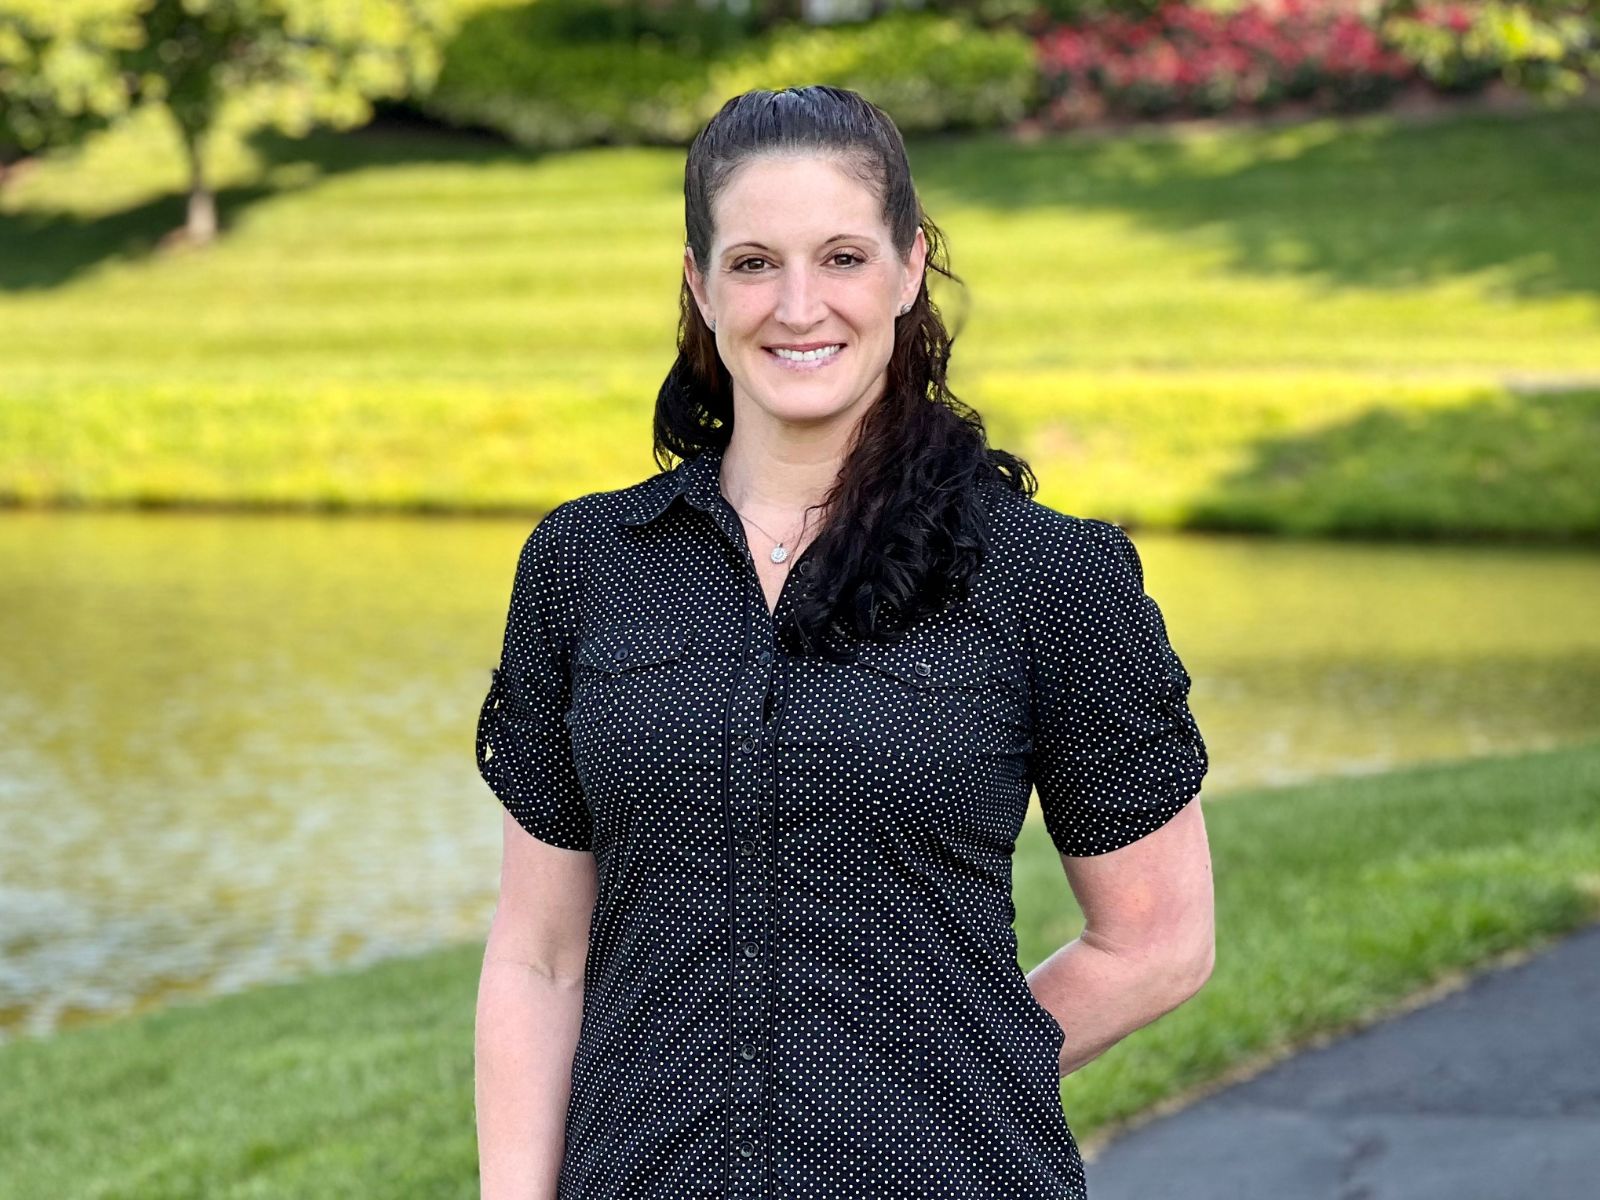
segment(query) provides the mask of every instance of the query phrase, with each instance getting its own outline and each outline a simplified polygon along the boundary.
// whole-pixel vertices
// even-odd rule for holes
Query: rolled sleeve
[[[573,610],[578,573],[564,550],[565,506],[558,507],[541,519],[526,539],[517,563],[499,665],[491,671],[491,685],[478,714],[475,755],[481,777],[522,828],[544,843],[575,850],[592,850],[592,822],[574,767],[565,716],[570,698],[570,625],[565,615]]]
[[[1197,794],[1210,764],[1207,749],[1187,702],[1191,679],[1168,640],[1165,622],[1157,603],[1145,593],[1142,563],[1134,544],[1119,526],[1087,518],[1063,518],[1040,549],[1027,620],[1034,728],[1031,771],[1048,831],[1059,853],[1074,856],[1098,855],[1126,846],[1165,824]]]

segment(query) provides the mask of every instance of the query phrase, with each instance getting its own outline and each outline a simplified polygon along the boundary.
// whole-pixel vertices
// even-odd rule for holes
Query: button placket
[[[755,1199],[763,1195],[764,1144],[771,1134],[769,1082],[775,993],[773,927],[778,786],[776,732],[782,720],[788,663],[776,649],[789,595],[787,580],[775,611],[769,610],[741,520],[726,499],[709,487],[690,496],[690,502],[707,513],[723,534],[730,564],[743,571],[746,582],[745,668],[736,679],[724,734],[726,748],[724,780],[730,858],[731,976],[735,984],[731,1022],[735,1060],[727,1130],[732,1156],[731,1195]],[[811,562],[803,557],[790,568],[803,577],[811,573]]]
[[[727,734],[727,775],[732,887],[734,1010],[731,1014],[734,1064],[727,1131],[733,1152],[732,1195],[754,1199],[763,1195],[763,1174],[770,1123],[767,1115],[774,978],[772,969],[773,847],[776,789],[775,763],[770,736],[771,693],[782,668],[774,650],[776,622],[762,595],[759,577],[745,543],[743,561],[748,590],[745,668],[736,681]]]

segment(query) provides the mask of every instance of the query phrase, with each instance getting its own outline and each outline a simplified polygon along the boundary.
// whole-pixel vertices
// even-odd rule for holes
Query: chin
[[[851,402],[834,394],[804,398],[791,395],[767,396],[757,403],[773,419],[796,424],[809,424],[834,419],[852,408]]]

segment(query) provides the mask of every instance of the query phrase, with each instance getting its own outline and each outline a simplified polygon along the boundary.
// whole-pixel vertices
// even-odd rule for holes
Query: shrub
[[[489,127],[528,147],[563,148],[596,143],[686,143],[729,96],[750,88],[829,83],[858,90],[890,113],[905,132],[978,127],[1009,123],[1025,116],[1034,102],[1037,73],[1032,41],[1016,30],[983,31],[956,17],[898,12],[865,24],[827,27],[785,26],[757,38],[740,29],[641,28],[630,36],[616,37],[615,10],[597,8],[595,0],[542,0],[537,4],[485,10],[468,19],[447,49],[438,82],[418,103],[424,111],[454,124]]]
[[[1170,2],[1142,20],[1114,14],[1087,25],[1046,30],[1036,42],[1048,115],[1061,123],[1105,113],[1146,117],[1176,112],[1204,115],[1245,107],[1267,110],[1285,100],[1304,99],[1343,109],[1374,107],[1414,74],[1410,61],[1386,45],[1376,30],[1348,6],[1329,0],[1282,0],[1271,9],[1253,4],[1225,13]]]
[[[830,28],[785,27],[747,54],[712,68],[706,118],[728,97],[753,87],[777,88],[810,83],[825,83],[858,91],[889,113],[904,133],[1009,125],[1025,116],[1034,104],[1037,75],[1034,51],[1027,36],[1012,30],[981,31],[958,19],[897,12],[865,24]]]
[[[1409,4],[1383,21],[1384,34],[1412,61],[1426,81],[1442,92],[1470,92],[1501,76],[1532,92],[1573,93],[1583,89],[1583,80],[1600,74],[1600,31],[1593,5],[1572,7],[1569,11],[1536,12],[1526,4],[1490,2],[1486,4],[1440,3]]]

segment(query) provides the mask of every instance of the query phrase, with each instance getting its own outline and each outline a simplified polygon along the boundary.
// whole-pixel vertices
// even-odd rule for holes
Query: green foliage
[[[199,138],[218,121],[224,103],[237,105],[245,127],[271,126],[300,135],[319,121],[346,128],[369,119],[371,99],[397,96],[432,83],[438,72],[441,40],[448,34],[461,0],[365,0],[361,3],[332,4],[311,0],[0,0],[0,139],[26,151],[66,142],[143,104],[165,105],[189,138]]]
[[[465,21],[446,50],[436,84],[420,103],[428,113],[454,124],[490,127],[524,146],[566,148],[590,143],[680,141],[692,135],[707,71],[703,59],[648,29],[631,41],[607,37],[597,4],[556,1],[481,11]]]
[[[0,0],[0,164],[45,147],[73,143],[127,111],[131,99],[116,69],[115,54],[139,44],[139,29],[127,0]]]
[[[1417,64],[1425,77],[1445,90],[1467,90],[1496,75],[1528,93],[1552,99],[1579,95],[1589,80],[1600,76],[1600,18],[1593,3],[1492,0],[1478,7],[1458,9],[1462,15],[1457,25],[1419,20],[1417,0],[1391,0],[1391,11],[1382,23],[1384,34]]]
[[[899,12],[859,26],[785,26],[758,37],[736,26],[673,26],[663,18],[630,41],[607,37],[616,14],[590,0],[543,3],[484,11],[467,20],[447,50],[436,87],[419,102],[425,110],[451,123],[491,127],[523,145],[556,149],[610,141],[682,144],[732,95],[750,88],[830,83],[860,91],[889,112],[905,132],[966,128],[1006,123],[1023,116],[1033,99],[1036,75],[1032,45],[1024,35],[1010,30],[982,31],[956,18]]]
[[[784,27],[756,51],[711,69],[709,101],[718,105],[728,97],[755,87],[778,88],[823,82],[858,91],[887,111],[905,133],[1006,125],[1021,118],[1033,104],[1037,79],[1032,41],[1010,30],[980,31],[960,19],[896,13],[860,26],[816,28]]]
[[[399,96],[433,81],[440,61],[438,43],[447,31],[448,6],[441,0],[400,0],[334,5],[306,0],[148,0],[140,18],[145,34],[142,44],[124,58],[124,66],[137,77],[140,97],[165,103],[185,130],[206,130],[215,120],[225,97],[245,100],[252,125],[268,125],[300,135],[319,122],[347,128],[371,118],[370,99]]]

